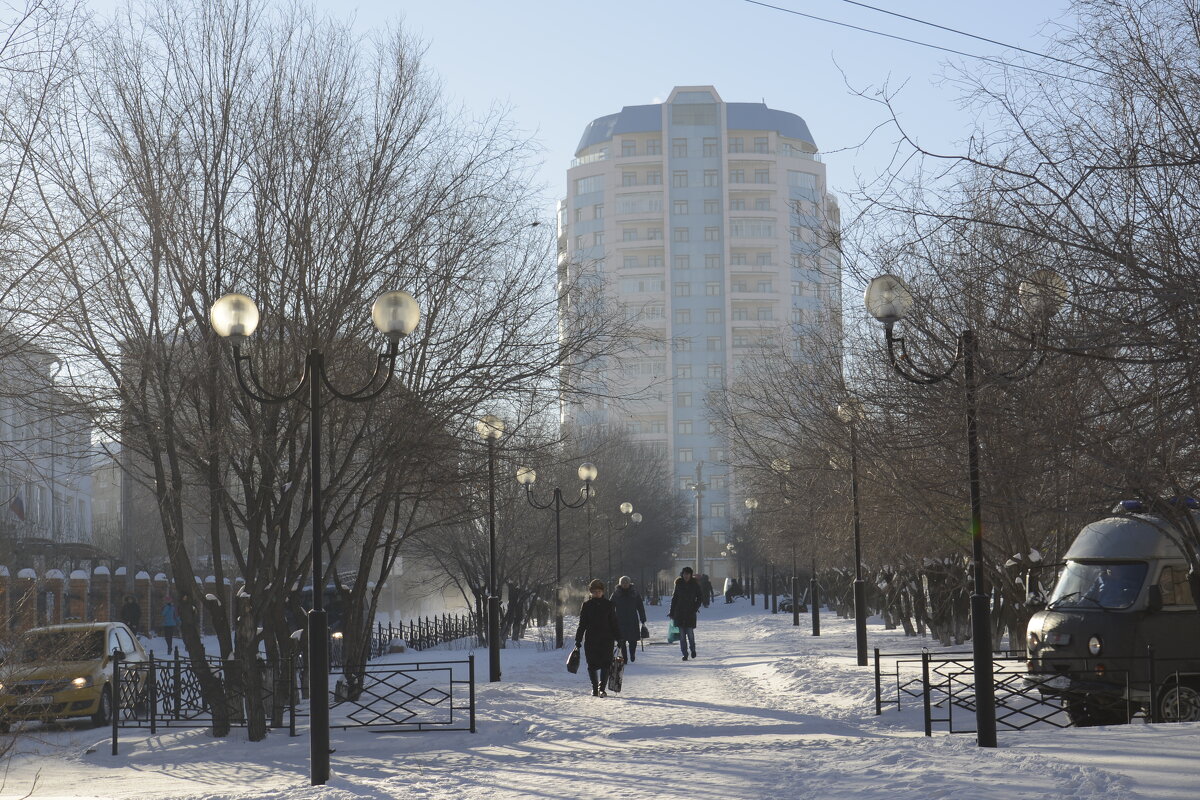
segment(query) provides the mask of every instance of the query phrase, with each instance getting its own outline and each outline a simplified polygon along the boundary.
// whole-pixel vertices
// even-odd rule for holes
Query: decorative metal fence
[[[478,621],[474,615],[452,615],[444,614],[440,616],[427,617],[410,620],[407,626],[403,624],[397,626],[378,624],[372,633],[370,648],[370,657],[374,658],[387,653],[392,643],[398,640],[403,641],[408,648],[419,651],[471,637],[477,638],[482,636]]]
[[[1024,730],[1033,727],[1065,728],[1077,725],[1125,723],[1142,714],[1149,722],[1187,718],[1186,694],[1172,689],[1189,685],[1190,676],[1180,672],[1185,660],[1158,658],[1151,647],[1144,658],[1075,659],[1063,673],[1030,674],[1024,651],[1000,651],[992,654],[997,729]],[[899,710],[905,702],[921,703],[926,736],[931,736],[935,725],[943,725],[949,733],[975,733],[974,667],[972,653],[933,653],[929,651],[885,654],[875,649],[875,692],[876,714],[882,714],[885,705]],[[1068,674],[1102,676],[1107,691],[1101,693],[1066,678]],[[891,669],[884,669],[885,659],[891,662]]]
[[[372,663],[356,668],[340,666],[330,697],[330,726],[343,729],[360,727],[382,732],[447,730],[476,732],[474,658],[471,654],[466,659],[399,663]],[[191,660],[176,656],[173,660],[133,663],[114,659],[113,688],[113,754],[117,754],[118,730],[124,728],[148,728],[153,734],[160,728],[212,726],[214,717],[201,689],[201,678]],[[273,664],[259,658],[259,674],[254,676],[268,727],[287,728],[295,736],[297,721],[308,718],[307,707],[300,701],[305,689],[300,666],[291,660]],[[224,687],[231,725],[247,724],[246,678],[214,657],[206,661],[212,679]]]

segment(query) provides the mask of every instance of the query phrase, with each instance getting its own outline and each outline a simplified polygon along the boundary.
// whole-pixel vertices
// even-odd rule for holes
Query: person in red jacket
[[[703,593],[699,582],[694,576],[692,567],[683,567],[680,577],[676,579],[668,616],[673,620],[680,631],[679,641],[682,652],[682,661],[689,660],[689,645],[691,658],[696,658],[696,650],[694,630],[696,626],[698,613],[703,601]]]
[[[616,642],[619,636],[619,629],[615,606],[605,596],[605,584],[596,578],[589,585],[590,599],[584,602],[579,613],[579,626],[575,636],[576,650],[582,645],[592,686],[592,696],[607,697],[606,688]]]

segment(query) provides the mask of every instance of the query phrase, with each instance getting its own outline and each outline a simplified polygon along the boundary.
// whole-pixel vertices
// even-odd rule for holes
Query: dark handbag
[[[609,669],[607,684],[607,690],[618,693],[622,690],[623,684],[623,672],[625,661],[619,654],[615,654]]]
[[[640,631],[640,639],[650,639],[650,634],[648,628],[645,624],[642,624]]]
[[[578,672],[580,661],[580,652],[578,646],[570,652],[566,664],[568,672],[574,674]]]

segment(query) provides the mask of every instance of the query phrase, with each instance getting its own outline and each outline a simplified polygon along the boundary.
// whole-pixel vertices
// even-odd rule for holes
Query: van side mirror
[[[1161,611],[1164,605],[1162,591],[1161,587],[1157,584],[1153,584],[1148,587],[1147,606],[1147,610],[1152,612]]]

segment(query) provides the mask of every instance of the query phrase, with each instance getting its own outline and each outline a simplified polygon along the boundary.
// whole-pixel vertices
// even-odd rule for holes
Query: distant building
[[[63,552],[80,550],[61,546],[92,543],[91,425],[88,417],[55,388],[55,380],[62,367],[57,355],[14,343],[0,355],[0,543],[6,563],[15,567],[32,566],[31,558],[51,555],[55,544]]]
[[[588,374],[569,373],[570,379],[623,399],[568,405],[563,421],[581,427],[618,424],[669,461],[677,490],[690,492],[703,461],[701,518],[706,560],[719,555],[742,498],[734,496],[724,433],[707,419],[706,402],[754,354],[806,336],[822,325],[840,341],[840,258],[833,244],[840,225],[837,201],[826,192],[826,175],[814,139],[802,117],[757,103],[725,103],[711,86],[676,87],[664,104],[631,106],[592,121],[585,130],[568,173],[568,191],[559,211],[560,272],[569,280],[593,281],[647,332],[639,346]],[[679,564],[695,562],[695,540],[679,542]],[[732,573],[732,566],[718,558],[704,567],[716,579]],[[564,322],[569,325],[573,308],[564,305]]]

